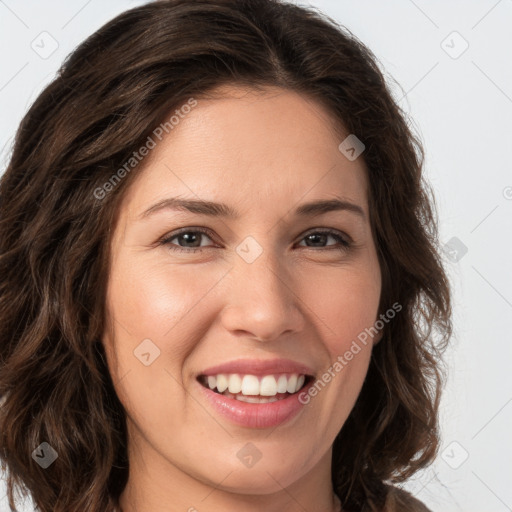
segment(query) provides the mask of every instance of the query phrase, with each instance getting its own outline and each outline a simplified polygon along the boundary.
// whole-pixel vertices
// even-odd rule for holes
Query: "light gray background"
[[[510,327],[512,316],[512,167],[510,161],[512,126],[512,0],[450,1],[403,0],[381,1],[314,0],[307,2],[342,23],[372,49],[385,69],[402,87],[392,86],[398,101],[412,116],[427,150],[426,171],[436,190],[442,241],[457,249],[445,258],[455,291],[454,306],[455,335],[447,357],[451,373],[442,404],[443,445],[440,455],[434,464],[406,486],[436,512],[503,512],[512,509],[512,440],[512,378],[510,370],[512,338]],[[123,0],[54,0],[50,2],[0,0],[0,173],[5,169],[14,132],[25,111],[54,74],[64,57],[87,36],[120,12],[143,2]],[[39,53],[50,52],[53,43],[45,31],[59,44],[54,54],[40,56],[31,46],[38,48]],[[0,511],[8,511],[4,488],[0,485]],[[22,511],[31,511],[29,504]]]

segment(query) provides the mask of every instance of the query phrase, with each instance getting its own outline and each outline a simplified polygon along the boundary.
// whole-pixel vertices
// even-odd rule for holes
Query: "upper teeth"
[[[207,376],[208,387],[212,390],[216,388],[221,393],[227,389],[230,393],[236,394],[241,392],[244,395],[274,396],[279,393],[294,393],[301,389],[305,381],[305,375],[293,374],[276,376],[272,375],[261,376],[232,374],[219,374],[215,376]]]

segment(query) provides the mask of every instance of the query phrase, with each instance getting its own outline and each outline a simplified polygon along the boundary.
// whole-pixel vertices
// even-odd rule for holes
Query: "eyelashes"
[[[201,243],[201,238],[205,236],[213,240],[212,232],[204,228],[184,228],[167,235],[159,241],[158,245],[166,246],[173,252],[191,253],[202,252],[207,249],[216,248],[211,246],[187,247],[183,247],[172,242],[173,240],[181,238],[185,240],[185,243],[194,243],[198,241]],[[309,240],[310,243],[328,243],[329,236],[337,241],[339,245],[316,246],[314,245],[310,246],[306,245],[300,246],[308,249],[312,249],[318,251],[333,251],[346,252],[353,246],[349,236],[337,230],[315,228],[305,233],[299,241]],[[196,236],[190,237],[186,235],[194,235]]]

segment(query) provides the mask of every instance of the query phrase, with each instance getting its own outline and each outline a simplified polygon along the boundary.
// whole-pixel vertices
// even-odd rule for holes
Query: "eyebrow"
[[[156,203],[139,215],[138,219],[144,219],[159,211],[168,210],[188,211],[193,213],[215,217],[237,219],[241,216],[236,210],[226,204],[203,200],[172,198],[166,198]],[[301,217],[312,217],[333,211],[347,211],[359,215],[362,219],[366,218],[364,211],[361,207],[357,205],[344,200],[334,199],[327,200],[318,200],[300,205],[295,211],[295,215]]]

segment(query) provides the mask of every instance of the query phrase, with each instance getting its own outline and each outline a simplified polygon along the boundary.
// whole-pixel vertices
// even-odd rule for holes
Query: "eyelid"
[[[353,244],[354,240],[344,231],[338,230],[340,229],[321,227],[315,227],[309,229],[305,232],[300,235],[301,240],[310,234],[317,233],[321,233],[340,236],[349,244]]]
[[[195,227],[191,227],[179,228],[178,230],[174,231],[163,236],[158,242],[158,244],[168,244],[171,240],[184,233],[194,232],[198,232],[202,233],[206,235],[213,241],[215,241],[215,236],[213,235],[213,231],[207,228],[199,227]],[[192,250],[195,248],[182,248],[188,250]]]

